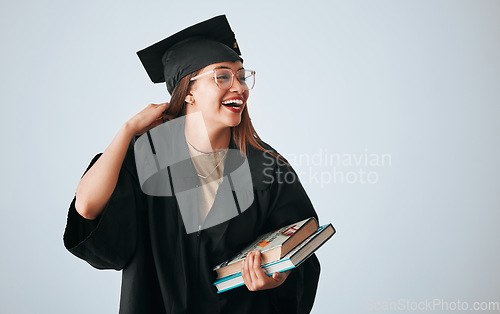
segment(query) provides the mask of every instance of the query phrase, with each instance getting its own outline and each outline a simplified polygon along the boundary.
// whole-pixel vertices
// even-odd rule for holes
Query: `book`
[[[319,227],[317,231],[310,236],[287,254],[282,259],[261,265],[263,270],[266,275],[270,276],[275,272],[281,272],[298,267],[300,264],[308,258],[335,234],[335,230],[331,223]],[[244,282],[240,272],[218,279],[214,283],[217,289],[217,293],[221,293],[243,285],[244,285]]]
[[[260,236],[235,256],[224,262],[216,266],[213,270],[217,272],[217,278],[225,277],[240,271],[242,262],[249,252],[259,250],[261,254],[261,264],[264,264],[281,259],[295,247],[316,231],[318,228],[317,220],[313,217],[306,219],[286,226],[271,232],[264,234]]]

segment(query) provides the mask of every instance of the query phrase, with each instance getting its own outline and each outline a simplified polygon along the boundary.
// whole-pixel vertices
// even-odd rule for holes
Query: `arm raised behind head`
[[[164,103],[159,105],[153,104],[149,105],[133,117],[122,126],[117,134],[101,156],[96,162],[85,174],[79,182],[76,193],[76,201],[75,206],[77,211],[82,217],[92,220],[97,218],[100,214],[109,200],[116,186],[121,167],[127,151],[130,142],[134,136],[143,134],[150,129],[159,125],[163,122],[164,114],[163,114],[169,103]]]

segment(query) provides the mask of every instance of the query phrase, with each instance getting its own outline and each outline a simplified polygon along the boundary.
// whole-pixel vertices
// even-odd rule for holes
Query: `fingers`
[[[285,274],[278,272],[276,272],[272,274],[271,278],[276,282],[280,284],[286,279],[286,275],[283,275]]]
[[[167,102],[163,103],[157,104],[150,104],[146,107],[159,107],[157,108],[165,107],[165,108],[167,107],[169,103]]]
[[[251,269],[252,270],[251,275],[253,275],[252,279],[255,280],[258,285],[261,286],[265,285],[269,278],[264,272],[260,265],[261,265],[261,253],[258,251],[254,251],[253,258],[253,263]]]
[[[159,125],[163,122],[166,117],[165,113],[164,113],[170,103],[163,103],[161,104],[150,104],[129,120],[127,124],[133,131],[135,135],[140,135],[152,128]]]
[[[250,291],[252,291],[251,288],[251,280],[249,276],[248,263],[249,254],[247,254],[247,256],[242,262],[242,266],[241,270],[242,276],[243,279],[245,284]]]
[[[250,252],[245,259],[242,264],[242,276],[245,283],[247,287],[250,291],[254,291],[258,290],[271,288],[270,284],[272,280],[265,274],[260,265],[261,263],[261,259],[260,252],[256,250],[257,251]]]
[[[255,286],[257,279],[257,277],[255,273],[254,257],[255,253],[253,252],[251,252],[247,258],[248,258],[248,264],[249,276],[253,286]]]
[[[162,103],[160,104],[150,104],[145,107],[142,111],[143,112],[153,111],[162,112],[168,107],[168,103]],[[159,112],[158,114],[160,114]]]
[[[162,122],[160,124],[166,120],[167,116],[165,112],[169,104],[167,101],[167,103],[157,104],[159,105],[151,104],[153,107],[154,105],[153,109],[155,112],[156,120],[154,121],[158,120]]]
[[[282,273],[276,272],[270,277],[265,273],[260,265],[261,259],[260,253],[258,250],[248,253],[247,257],[243,260],[242,265],[242,274],[243,280],[249,291],[253,291],[269,289],[277,287],[281,285],[285,281],[289,274],[290,270]]]
[[[273,274],[272,278],[278,282],[280,283],[277,285],[281,285],[287,278],[292,270],[290,268],[289,270],[282,272],[277,272],[273,273]]]
[[[158,103],[157,108],[160,110],[164,110],[168,107],[169,103],[167,102],[159,104]]]
[[[169,104],[170,103],[163,103],[159,104],[151,104],[146,107],[146,111],[147,109],[151,109],[154,111],[158,118],[163,115],[164,115],[164,112],[167,108]]]
[[[254,269],[254,252],[249,252],[244,260],[243,259],[242,266],[242,275],[244,282],[247,287],[249,291],[257,291],[256,282],[257,277],[255,276]]]

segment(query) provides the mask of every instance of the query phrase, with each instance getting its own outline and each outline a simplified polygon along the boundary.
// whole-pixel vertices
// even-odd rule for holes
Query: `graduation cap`
[[[237,42],[225,15],[220,15],[189,27],[174,34],[138,52],[137,53],[149,76],[154,83],[166,82],[167,89],[171,95],[175,87],[183,77],[213,63],[224,62],[229,61],[234,62],[238,60],[243,61]]]

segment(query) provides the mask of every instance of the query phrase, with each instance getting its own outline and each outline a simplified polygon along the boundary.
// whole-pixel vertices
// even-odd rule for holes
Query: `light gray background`
[[[371,171],[378,175],[376,184],[330,182],[325,185],[306,175],[301,179],[323,223],[332,222],[339,233],[317,253],[323,268],[313,313],[367,313],[371,303],[405,300],[416,301],[439,298],[449,301],[500,301],[499,194],[500,16],[500,1],[236,1],[27,1],[3,1],[0,6],[1,40],[1,119],[2,145],[0,299],[0,313],[117,313],[119,299],[120,272],[95,270],[66,251],[61,243],[67,210],[81,175],[95,153],[103,151],[123,123],[147,104],[169,100],[163,85],[152,85],[134,53],[186,26],[226,12],[241,47],[246,67],[257,71],[257,87],[250,95],[249,108],[255,126],[262,138],[288,157],[320,154],[390,154],[392,163],[381,166],[334,165],[304,161],[292,163],[298,172]]]

